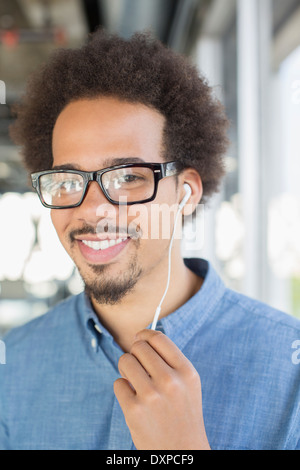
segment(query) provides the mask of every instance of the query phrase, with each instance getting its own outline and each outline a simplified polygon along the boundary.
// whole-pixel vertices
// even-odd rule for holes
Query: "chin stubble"
[[[137,232],[130,234],[132,239],[130,243],[134,243],[136,250],[129,260],[126,268],[113,276],[110,273],[110,268],[113,263],[100,265],[96,265],[88,264],[91,274],[84,274],[81,270],[79,266],[77,266],[84,283],[86,294],[100,304],[111,305],[117,305],[128,293],[132,291],[142,274],[142,268],[139,266],[137,252],[140,245],[140,237],[137,238]],[[93,227],[86,226],[85,227],[70,234],[70,240],[73,244],[75,235],[81,235],[94,233]],[[117,230],[113,227],[112,229],[105,230],[105,232],[121,233],[125,233],[125,231]]]
[[[142,274],[142,269],[138,264],[138,257],[136,253],[131,256],[131,257],[126,268],[113,276],[109,272],[111,265],[89,265],[92,275],[83,275],[80,273],[85,285],[85,291],[88,296],[93,299],[99,304],[110,305],[116,305],[128,294],[133,291],[135,286]]]

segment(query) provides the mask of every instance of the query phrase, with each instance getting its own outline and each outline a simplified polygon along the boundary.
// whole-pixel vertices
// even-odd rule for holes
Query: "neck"
[[[130,350],[135,334],[152,323],[156,309],[162,297],[166,287],[168,272],[168,259],[164,259],[161,264],[150,272],[141,277],[133,291],[128,294],[116,305],[110,305],[98,304],[92,299],[93,306],[101,322],[107,330],[111,333],[115,340],[125,352]],[[179,251],[174,249],[172,256],[172,263],[170,283],[167,293],[162,305],[160,318],[165,317],[177,309],[189,300],[201,287],[203,280],[186,267],[180,253],[180,246]]]

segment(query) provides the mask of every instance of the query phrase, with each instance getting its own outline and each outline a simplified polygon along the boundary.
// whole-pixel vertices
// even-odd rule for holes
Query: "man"
[[[17,114],[12,136],[21,147],[24,159],[42,203],[51,210],[52,221],[62,244],[78,268],[85,283],[85,292],[64,301],[47,314],[10,333],[6,339],[7,364],[0,369],[0,449],[300,449],[299,408],[299,369],[292,361],[292,343],[300,337],[300,326],[298,321],[261,303],[227,289],[206,260],[182,259],[178,234],[181,230],[181,214],[189,215],[216,190],[224,173],[222,157],[226,148],[226,118],[205,82],[188,62],[145,34],[137,34],[127,41],[98,30],[87,45],[78,50],[59,50],[43,68],[33,76]],[[154,205],[170,207],[163,222],[153,218]],[[156,331],[150,328],[156,311],[160,313]],[[161,235],[167,222],[171,228],[168,238]]]

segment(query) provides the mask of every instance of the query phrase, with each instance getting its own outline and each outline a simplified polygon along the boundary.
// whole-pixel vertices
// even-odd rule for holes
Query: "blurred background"
[[[216,95],[224,104],[231,123],[230,134],[231,146],[226,157],[227,174],[221,192],[214,197],[201,215],[204,231],[203,240],[191,249],[183,248],[188,256],[203,257],[210,260],[228,286],[300,318],[300,0],[0,0],[0,337],[11,328],[42,314],[61,299],[82,291],[82,283],[71,261],[63,250],[51,225],[48,210],[43,208],[30,188],[16,148],[9,138],[8,127],[12,123],[11,106],[21,98],[28,76],[46,60],[56,47],[79,47],[99,24],[127,38],[137,30],[151,29],[165,44],[188,57],[207,78]]]

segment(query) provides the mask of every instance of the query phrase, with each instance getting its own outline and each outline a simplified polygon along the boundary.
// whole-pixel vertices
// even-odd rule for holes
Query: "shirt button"
[[[92,338],[91,343],[92,348],[95,349],[97,348],[97,342],[95,338]]]
[[[102,331],[100,327],[96,324],[94,325],[96,326],[94,326],[97,331],[101,334],[102,334]]]

